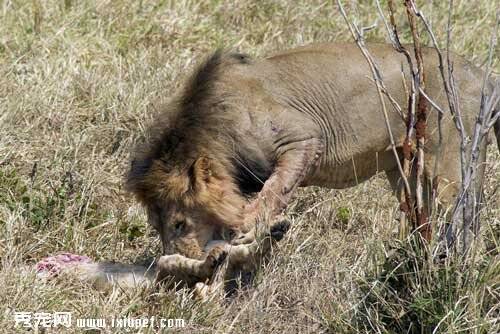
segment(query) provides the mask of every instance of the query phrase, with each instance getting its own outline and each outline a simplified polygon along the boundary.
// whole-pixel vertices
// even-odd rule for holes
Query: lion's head
[[[160,232],[165,254],[179,253],[192,258],[200,258],[203,254],[203,248],[209,240],[221,239],[221,234],[228,230],[243,231],[243,213],[249,194],[259,190],[260,183],[254,184],[255,180],[265,179],[270,168],[257,150],[251,154],[238,152],[243,148],[251,146],[252,140],[237,130],[237,118],[245,115],[231,99],[231,94],[226,93],[226,88],[234,86],[234,82],[227,78],[227,69],[248,63],[248,58],[238,55],[216,52],[197,68],[187,82],[168,104],[160,106],[158,115],[148,130],[145,142],[137,147],[133,155],[132,162],[127,181],[128,188],[132,191],[147,210],[150,223]],[[255,157],[246,161],[241,161],[244,156]],[[241,145],[240,141],[244,141],[246,145]],[[252,170],[251,175],[245,170]]]
[[[139,174],[129,173],[128,186],[147,210],[148,221],[160,234],[165,254],[178,253],[191,258],[202,258],[204,254],[203,249],[208,242],[215,239],[222,239],[224,234],[230,232],[231,228],[237,229],[238,225],[242,223],[243,211],[247,201],[245,197],[241,195],[224,168],[218,161],[203,156],[197,158],[191,163],[171,168],[160,159],[152,161],[147,171]],[[139,168],[132,163],[132,170]]]

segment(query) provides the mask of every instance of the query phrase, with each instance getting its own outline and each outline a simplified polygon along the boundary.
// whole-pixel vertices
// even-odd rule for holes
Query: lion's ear
[[[190,180],[192,185],[196,187],[197,186],[204,186],[209,180],[212,173],[212,168],[210,159],[206,157],[199,157],[193,164],[190,169],[189,174]]]

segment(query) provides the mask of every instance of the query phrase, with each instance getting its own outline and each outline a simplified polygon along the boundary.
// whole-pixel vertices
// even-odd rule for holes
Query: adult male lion
[[[160,114],[150,132],[150,138],[135,152],[128,178],[128,187],[147,209],[149,221],[160,233],[165,254],[178,253],[189,258],[198,259],[207,269],[205,246],[212,240],[223,239],[226,232],[232,230],[239,234],[247,232],[254,226],[256,217],[265,211],[271,219],[283,211],[297,187],[313,185],[334,188],[343,188],[355,185],[382,171],[386,174],[393,188],[397,189],[399,176],[395,158],[389,148],[390,142],[377,94],[367,63],[355,44],[315,44],[283,52],[261,60],[254,60],[247,55],[216,52],[196,70],[187,83]],[[460,180],[460,142],[458,134],[449,115],[444,115],[442,122],[442,143],[438,168],[433,170],[438,150],[437,111],[432,110],[428,122],[424,173],[427,181],[439,176],[439,199],[445,206],[456,195]],[[483,72],[459,57],[454,57],[453,64],[464,128],[470,134],[480,105],[481,87]],[[402,107],[408,103],[403,81],[409,79],[406,60],[389,45],[369,44],[369,49],[378,64],[389,92]],[[447,102],[438,68],[438,61],[434,49],[423,49],[427,95],[446,110]],[[405,124],[400,113],[392,111],[387,115],[399,152],[405,136]],[[216,247],[209,259],[211,263],[225,253]],[[500,121],[495,125],[497,140],[500,144]],[[258,196],[249,203],[247,196],[257,192]],[[482,147],[480,160],[484,162],[486,149]],[[494,84],[490,82],[487,88],[491,91]],[[204,275],[210,275],[211,270],[204,270]],[[404,80],[401,72],[403,67],[406,74]]]

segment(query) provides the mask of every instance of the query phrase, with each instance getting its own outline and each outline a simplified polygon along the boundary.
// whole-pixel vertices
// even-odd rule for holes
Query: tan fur
[[[345,188],[366,180],[384,170],[395,191],[399,186],[395,157],[387,148],[390,142],[377,94],[366,61],[355,44],[324,43],[302,47],[260,60],[254,60],[246,55],[216,52],[200,66],[167,106],[162,107],[144,143],[138,146],[134,154],[127,182],[128,187],[148,210],[149,222],[159,231],[166,254],[178,254],[202,261],[208,255],[202,249],[212,240],[227,238],[227,231],[245,232],[254,226],[256,218],[266,212],[271,218],[281,213],[297,187],[315,185],[333,188]],[[460,140],[452,120],[447,114],[442,121],[443,142],[440,153],[438,149],[437,112],[433,108],[429,112],[426,146],[425,176],[429,180],[441,178],[443,182],[438,185],[439,199],[447,205],[456,194],[460,177],[459,158]],[[459,57],[453,55],[454,75],[460,95],[460,103],[465,130],[470,134],[473,128],[474,116],[479,108],[483,72]],[[381,70],[386,86],[396,102],[406,111],[407,94],[402,83],[401,67],[408,81],[409,72],[406,60],[389,45],[369,44],[369,48]],[[447,106],[435,51],[427,47],[424,51],[427,94],[445,111]],[[405,124],[400,115],[391,108],[388,118],[400,155],[405,133]],[[249,204],[247,198],[253,193],[259,193]],[[441,163],[433,170],[439,153]]]

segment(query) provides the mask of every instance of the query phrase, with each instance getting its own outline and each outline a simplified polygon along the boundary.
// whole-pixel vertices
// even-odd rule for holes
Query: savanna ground
[[[349,190],[302,189],[287,212],[293,222],[293,228],[278,246],[274,259],[257,273],[255,282],[248,290],[223,303],[193,301],[187,290],[175,291],[141,288],[131,291],[98,292],[77,282],[37,282],[33,273],[20,270],[45,256],[65,251],[87,255],[95,259],[134,262],[160,253],[159,241],[145,221],[145,213],[123,189],[123,177],[128,165],[129,150],[151,120],[151,102],[169,97],[196,61],[218,46],[229,47],[258,56],[310,42],[352,40],[335,4],[321,1],[148,1],[0,1],[0,332],[15,333],[12,311],[50,312],[69,311],[76,318],[158,317],[186,319],[186,327],[178,332],[291,333],[353,333],[378,332],[495,333],[500,331],[499,196],[500,156],[493,144],[490,150],[485,187],[487,203],[483,213],[483,242],[465,267],[458,261],[439,266],[418,257],[413,248],[396,243],[398,206],[392,197],[383,176]],[[486,62],[489,38],[498,5],[494,0],[456,1],[452,49],[480,66]],[[446,39],[447,1],[418,1],[442,43]],[[345,1],[346,10],[362,25],[371,25],[377,18],[374,1]],[[387,41],[381,21],[366,37],[372,41]],[[405,41],[410,41],[409,28],[398,0],[400,30]],[[495,55],[494,70],[499,71],[498,48]],[[101,332],[124,331],[107,328]]]

